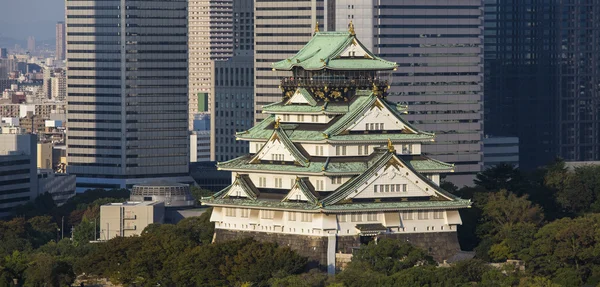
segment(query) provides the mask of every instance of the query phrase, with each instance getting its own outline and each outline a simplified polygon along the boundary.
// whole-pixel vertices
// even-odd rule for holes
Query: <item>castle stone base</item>
[[[281,246],[286,246],[312,261],[316,261],[323,265],[327,265],[327,252],[328,238],[325,236],[316,236],[284,234],[263,232],[243,231],[238,231],[222,229],[215,229],[214,241],[218,243],[247,237],[251,237],[258,241],[267,242],[274,242]],[[439,233],[422,233],[400,234],[383,234],[376,236],[379,238],[391,238],[408,242],[427,251],[438,262],[448,259],[460,251],[460,248],[456,232],[443,232]],[[336,241],[336,253],[342,253],[351,254],[353,249],[360,247],[360,236],[337,236]]]

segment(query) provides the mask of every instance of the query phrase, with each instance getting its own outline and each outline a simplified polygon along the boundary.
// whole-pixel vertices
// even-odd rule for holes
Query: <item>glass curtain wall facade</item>
[[[91,188],[123,188],[152,179],[161,178],[179,182],[191,181],[188,175],[189,149],[188,120],[188,105],[187,0],[159,1],[104,0],[100,1],[66,0],[67,48],[67,87],[68,113],[67,148],[68,172],[77,175],[77,188],[79,192]]]
[[[223,161],[228,160],[249,152],[248,142],[235,140],[235,132],[245,131],[253,126],[254,105],[254,6],[252,1],[242,0],[233,0],[233,32],[234,36],[233,51],[233,56],[225,61],[215,62],[215,88],[214,115],[211,119],[212,135],[211,147],[213,151],[213,160]]]
[[[559,77],[557,90],[559,91],[558,108],[558,148],[560,156],[568,161],[600,161],[600,2],[583,0],[562,0],[557,14],[558,18],[559,34],[558,44],[559,48]]]
[[[550,163],[557,155],[568,161],[600,160],[600,103],[600,54],[598,49],[600,42],[600,3],[593,1],[532,0],[528,1],[510,0],[485,0],[485,70],[486,134],[494,136],[515,136],[519,138],[520,168],[531,169]]]
[[[519,138],[520,168],[531,169],[551,161],[557,153],[556,146],[556,120],[557,92],[555,84],[557,74],[556,41],[557,33],[555,0],[534,0],[530,1],[508,0],[485,0],[485,133],[490,136],[510,136]]]

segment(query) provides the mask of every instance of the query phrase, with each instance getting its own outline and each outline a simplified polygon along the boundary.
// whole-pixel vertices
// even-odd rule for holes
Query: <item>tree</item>
[[[435,265],[435,261],[425,251],[414,246],[409,243],[398,240],[383,238],[379,240],[371,242],[367,245],[360,248],[353,256],[352,262],[348,265],[351,268],[357,265],[361,268],[365,266],[370,269],[377,272],[388,275],[418,265]]]
[[[484,239],[477,249],[477,257],[484,259],[498,261],[503,261],[507,259],[520,259],[519,252],[533,242],[533,236],[537,228],[543,221],[543,212],[541,208],[527,200],[527,196],[518,197],[514,194],[510,193],[505,190],[489,194],[486,202],[482,209],[482,221],[478,228],[478,234]]]
[[[190,192],[192,196],[196,201],[200,201],[201,198],[204,197],[212,196],[215,192],[211,191],[212,190],[203,189],[197,186],[190,186]]]
[[[75,276],[71,267],[67,262],[55,260],[51,255],[43,253],[38,253],[33,256],[32,261],[27,268],[24,273],[25,282],[24,286],[30,287],[45,286],[68,286],[74,282]]]
[[[213,237],[215,224],[209,220],[212,214],[212,208],[208,208],[201,216],[196,217],[192,217],[186,218],[177,223],[177,227],[183,235],[188,236],[188,238],[198,244],[211,244]]]
[[[474,183],[478,186],[482,187],[489,191],[496,191],[504,189],[514,192],[521,196],[524,192],[524,187],[527,185],[524,177],[519,170],[515,166],[508,164],[497,164],[499,165],[492,166],[477,174]]]
[[[533,274],[544,276],[550,276],[553,280],[557,279],[556,283],[563,284],[566,280],[563,278],[581,278],[581,283],[585,283],[589,279],[595,268],[600,262],[600,213],[586,216],[573,219],[565,218],[557,220],[546,225],[538,231],[525,259],[527,265]],[[578,285],[579,283],[572,283]]]

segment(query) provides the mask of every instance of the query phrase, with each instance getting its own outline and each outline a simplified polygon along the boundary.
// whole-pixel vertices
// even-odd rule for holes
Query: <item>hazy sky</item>
[[[17,39],[25,39],[29,36],[33,36],[38,40],[50,39],[55,37],[55,25],[57,21],[64,21],[65,0],[0,0],[0,37],[9,37]]]

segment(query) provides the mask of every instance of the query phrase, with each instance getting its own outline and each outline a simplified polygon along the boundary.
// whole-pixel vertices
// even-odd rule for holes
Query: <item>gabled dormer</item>
[[[415,170],[408,164],[395,154],[395,150],[390,141],[386,150],[380,147],[375,151],[378,153],[385,153],[374,164],[363,173],[342,185],[332,194],[321,201],[327,205],[351,202],[367,202],[393,200],[399,200],[408,201],[413,200],[440,201],[452,201],[457,199],[454,195],[450,194],[443,190],[433,182]]]
[[[214,195],[214,197],[227,198],[236,198],[256,200],[260,193],[247,174],[237,174],[235,179],[233,183],[225,189],[218,193]]]
[[[285,104],[286,105],[298,104],[301,105],[308,105],[312,107],[316,106],[317,104],[316,100],[315,100],[309,92],[304,88],[298,88]]]
[[[275,124],[275,129],[270,137],[260,150],[258,150],[249,163],[272,162],[293,163],[297,165],[306,166],[309,164],[309,160],[289,138],[285,132],[279,128],[279,121],[277,120]]]
[[[309,202],[314,204],[318,204],[318,194],[315,190],[314,186],[311,183],[308,177],[297,177],[295,182],[293,186],[289,192],[281,202]]]

